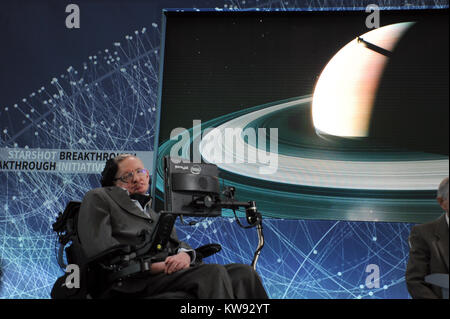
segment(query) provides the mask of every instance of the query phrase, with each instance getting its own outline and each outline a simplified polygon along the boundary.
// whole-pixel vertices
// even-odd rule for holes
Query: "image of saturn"
[[[419,223],[430,219],[430,214],[440,215],[440,209],[435,203],[435,190],[440,181],[449,174],[448,13],[444,10],[417,11],[411,10],[379,12],[379,27],[369,28],[366,22],[369,14],[363,11],[315,12],[165,12],[165,27],[163,31],[160,90],[160,129],[153,190],[160,202],[163,197],[164,185],[162,158],[167,155],[182,157],[185,161],[213,163],[219,167],[221,184],[236,187],[236,200],[254,200],[264,217],[299,219],[401,222]]]

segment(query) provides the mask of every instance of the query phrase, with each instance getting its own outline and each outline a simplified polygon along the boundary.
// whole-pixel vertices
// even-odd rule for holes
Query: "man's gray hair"
[[[445,177],[440,184],[438,188],[437,195],[437,197],[441,197],[444,199],[448,199],[449,191],[449,177]]]

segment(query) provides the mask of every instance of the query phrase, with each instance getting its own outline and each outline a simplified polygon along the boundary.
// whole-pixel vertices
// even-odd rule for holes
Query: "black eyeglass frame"
[[[124,183],[126,183],[126,184],[130,182],[134,175],[135,174],[149,174],[149,170],[145,168],[140,168],[125,174],[117,178],[114,178],[113,181],[115,181],[119,180]]]

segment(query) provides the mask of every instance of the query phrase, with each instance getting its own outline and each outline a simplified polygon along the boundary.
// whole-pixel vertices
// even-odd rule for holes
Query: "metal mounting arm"
[[[226,191],[226,195],[228,198],[228,200],[220,200],[219,202],[215,202],[210,199],[206,197],[202,200],[197,200],[195,204],[198,205],[204,205],[208,207],[214,205],[223,208],[228,209],[232,209],[234,213],[235,210],[241,208],[245,208],[246,214],[246,219],[249,225],[245,226],[242,225],[236,215],[236,220],[241,228],[249,228],[256,227],[257,231],[258,239],[258,245],[255,252],[251,265],[255,271],[256,269],[256,265],[261,251],[264,245],[264,237],[262,229],[262,215],[257,211],[256,202],[254,201],[242,202],[234,201],[234,187],[229,187]]]

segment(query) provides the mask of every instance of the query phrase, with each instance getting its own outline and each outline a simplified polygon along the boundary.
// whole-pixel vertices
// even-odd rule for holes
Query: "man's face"
[[[449,212],[449,204],[448,195],[447,198],[439,197],[437,197],[437,201],[438,201],[441,207],[446,213],[448,216]]]
[[[127,189],[130,194],[136,194],[134,193],[143,194],[147,193],[149,186],[149,179],[150,179],[148,170],[142,171],[145,169],[143,164],[141,160],[137,158],[133,157],[129,157],[121,161],[118,165],[118,171],[115,178],[120,178],[124,179],[128,174],[132,173],[132,176],[128,176],[128,180],[126,181],[119,179],[114,183],[118,186]]]

